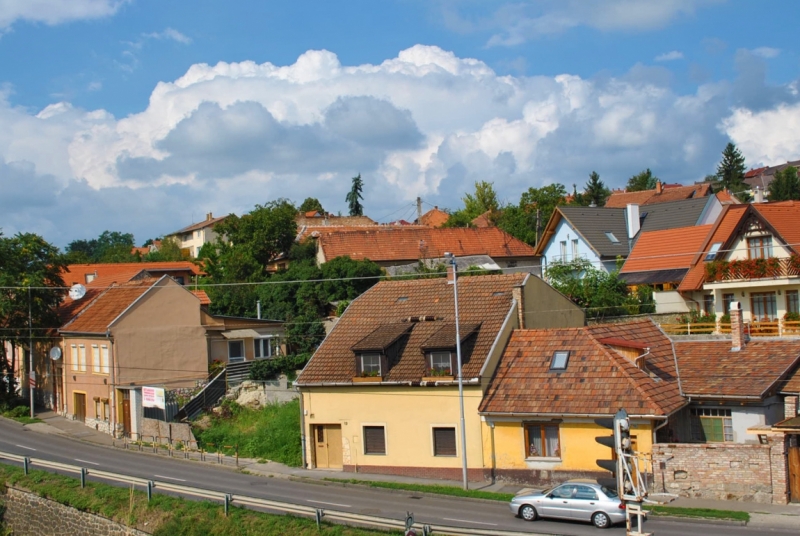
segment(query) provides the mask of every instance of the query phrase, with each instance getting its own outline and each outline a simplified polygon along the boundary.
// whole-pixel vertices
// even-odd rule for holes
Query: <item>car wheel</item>
[[[534,507],[530,505],[524,505],[520,508],[519,513],[520,517],[527,521],[534,521],[539,517]]]
[[[595,527],[603,529],[611,526],[611,522],[609,516],[603,512],[598,512],[593,515],[591,520]]]

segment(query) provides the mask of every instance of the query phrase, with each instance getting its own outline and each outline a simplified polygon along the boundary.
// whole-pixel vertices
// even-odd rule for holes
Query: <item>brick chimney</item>
[[[739,351],[744,348],[746,340],[745,341],[744,324],[742,318],[741,302],[736,301],[730,304],[731,333],[732,339],[731,351]]]
[[[512,288],[512,295],[514,299],[517,303],[517,309],[519,324],[520,329],[526,329],[525,321],[525,317],[524,313],[525,309],[523,287],[518,287]]]
[[[656,181],[656,194],[659,195],[661,194],[663,190],[663,186],[661,180],[660,182],[660,179]]]
[[[213,218],[213,216],[211,212],[208,212],[206,216],[206,221],[211,221]]]

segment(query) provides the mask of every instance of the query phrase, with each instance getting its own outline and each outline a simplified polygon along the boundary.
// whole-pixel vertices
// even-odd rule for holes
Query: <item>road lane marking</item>
[[[37,449],[29,447],[22,445],[17,444],[16,446],[21,448],[29,450],[36,451]]]
[[[160,478],[171,480],[179,481],[182,482],[186,482],[186,480],[182,479],[176,478],[160,475],[154,475],[155,477]]]
[[[341,507],[352,508],[352,506],[350,505],[336,503],[320,501],[310,500],[306,500],[309,502],[318,504],[322,504]]]
[[[445,518],[441,518],[448,521],[452,521],[468,523],[475,524],[491,526],[497,526],[497,524],[491,523],[472,521],[463,519]]]
[[[85,460],[79,459],[74,459],[74,461],[77,461],[81,463],[85,463],[97,466],[98,466],[101,464]]]

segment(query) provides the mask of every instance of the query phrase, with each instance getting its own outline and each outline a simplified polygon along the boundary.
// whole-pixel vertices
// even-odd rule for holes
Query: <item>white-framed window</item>
[[[367,455],[386,455],[386,447],[385,426],[363,426],[364,452]]]
[[[256,359],[273,358],[281,355],[281,341],[280,337],[274,336],[264,338],[254,339],[254,355]]]
[[[431,353],[431,372],[447,375],[453,374],[452,356],[450,351],[436,351]]]
[[[753,237],[748,239],[749,258],[753,259],[760,258],[769,258],[773,256],[772,236],[760,236],[758,237]]]
[[[70,348],[71,352],[70,359],[72,366],[72,371],[79,371],[78,353],[77,344],[72,344]]]
[[[100,349],[101,371],[104,375],[109,373],[109,349],[108,345],[101,345]]]
[[[361,368],[363,376],[381,376],[381,354],[377,353],[366,353],[361,355]]]
[[[80,344],[82,345],[78,345],[78,356],[79,368],[80,372],[86,372],[87,368],[86,354],[86,350],[85,345]]]
[[[561,458],[559,434],[559,426],[556,424],[530,423],[525,425],[526,456],[530,458],[539,457],[546,457]]]
[[[578,259],[579,255],[579,243],[578,239],[573,239],[572,242],[572,254],[573,260]]]
[[[101,365],[99,345],[93,344],[91,347],[92,358],[93,372],[96,373],[101,373]]]
[[[453,457],[457,456],[456,427],[433,427],[432,430],[433,452],[434,456],[449,457]]]
[[[242,340],[228,340],[228,361],[231,363],[237,362],[241,362],[245,360],[244,341]]]
[[[565,239],[564,241],[560,241],[560,248],[561,260],[566,262],[567,258],[567,242]]]

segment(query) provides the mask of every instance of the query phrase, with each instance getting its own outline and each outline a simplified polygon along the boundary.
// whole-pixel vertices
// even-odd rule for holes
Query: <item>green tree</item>
[[[180,245],[174,237],[162,238],[158,251],[150,252],[143,257],[143,260],[147,262],[158,262],[181,261],[186,260],[186,259],[181,250]],[[149,244],[146,244],[142,247],[145,247]]]
[[[14,348],[18,346],[29,347],[29,330],[31,326],[37,338],[41,338],[51,329],[59,324],[57,309],[63,297],[64,282],[61,275],[66,269],[65,259],[58,249],[36,234],[22,233],[6,239],[0,232],[0,365],[5,381],[0,380],[0,402],[14,393],[14,375],[17,359]],[[6,353],[6,342],[11,343],[12,353],[10,361]],[[29,307],[32,321],[29,324]]]
[[[598,207],[604,206],[607,199],[611,193],[600,178],[598,172],[592,171],[586,185],[583,193],[574,195],[576,204],[587,206],[594,205]]]
[[[362,194],[363,186],[363,181],[359,172],[357,176],[352,178],[352,186],[346,197],[349,208],[349,216],[363,216],[363,207],[360,201],[364,198]]]
[[[788,166],[784,170],[777,172],[768,187],[768,197],[771,202],[777,201],[796,200],[800,200],[800,181],[798,178],[798,169],[792,166]]]
[[[495,219],[500,206],[492,182],[482,181],[478,181],[473,184],[475,188],[474,193],[466,193],[462,199],[464,207],[451,213],[450,217],[443,227],[469,227],[473,219],[488,211],[491,213],[490,219]]]
[[[299,207],[299,212],[304,213],[313,211],[317,211],[321,214],[325,214],[324,209],[318,199],[311,197],[307,197]]]
[[[107,263],[136,262],[140,260],[131,252],[135,245],[133,234],[127,233],[113,232],[106,230],[97,239],[85,240],[76,240],[69,243],[66,249],[67,263]]]
[[[729,142],[726,146],[722,153],[722,158],[716,170],[717,190],[727,189],[736,195],[748,189],[747,185],[744,182],[744,175],[746,170],[745,159],[739,150],[734,144]]]
[[[648,168],[629,178],[626,187],[626,191],[631,192],[655,189],[658,177],[654,176],[649,168]]]

